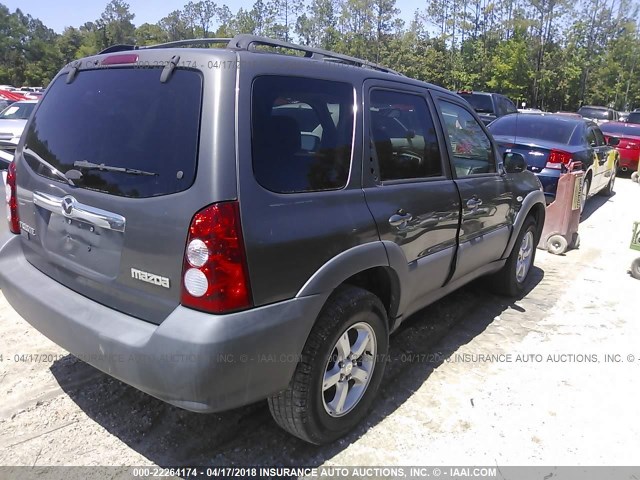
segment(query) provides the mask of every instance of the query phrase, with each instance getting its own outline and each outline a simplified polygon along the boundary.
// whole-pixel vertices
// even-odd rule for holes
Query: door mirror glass
[[[504,168],[507,173],[518,173],[526,170],[527,166],[524,156],[518,153],[509,152],[504,154]]]

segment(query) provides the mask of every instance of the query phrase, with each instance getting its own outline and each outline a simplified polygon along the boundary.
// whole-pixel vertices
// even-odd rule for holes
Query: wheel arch
[[[398,272],[395,263],[406,268],[406,260],[404,256],[396,262],[390,262],[385,242],[373,242],[353,247],[332,258],[318,269],[309,279],[296,295],[298,297],[321,294],[329,296],[338,287],[346,284],[359,287],[368,290],[379,298],[385,307],[389,323],[389,329],[392,330],[399,310],[401,296],[402,272]]]
[[[522,206],[516,216],[512,233],[502,258],[507,258],[511,253],[518,235],[524,224],[526,219],[533,215],[537,225],[536,244],[538,243],[541,236],[546,214],[546,210],[544,194],[540,190],[536,190],[529,193],[522,202]]]

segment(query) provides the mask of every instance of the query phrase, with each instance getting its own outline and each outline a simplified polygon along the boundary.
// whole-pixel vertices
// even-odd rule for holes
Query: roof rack
[[[240,34],[230,40],[227,47],[232,49],[245,50],[255,50],[255,46],[267,46],[292,50],[304,53],[304,57],[317,59],[328,60],[345,64],[367,68],[383,72],[398,75],[403,75],[398,72],[378,64],[361,59],[313,47],[303,46],[279,40],[246,34]]]
[[[354,57],[312,47],[303,46],[279,40],[247,34],[241,34],[231,38],[204,38],[174,41],[150,46],[116,45],[104,49],[99,54],[111,53],[130,50],[160,49],[165,48],[204,45],[226,44],[226,48],[236,50],[255,51],[257,46],[265,46],[286,49],[304,53],[304,57],[356,66],[393,74],[403,76],[401,73],[378,64]]]
[[[191,39],[175,41],[159,44],[148,46],[140,47],[140,49],[153,49],[166,48],[187,46],[194,45],[226,44],[227,44],[233,39],[227,38],[199,38],[197,39]]]

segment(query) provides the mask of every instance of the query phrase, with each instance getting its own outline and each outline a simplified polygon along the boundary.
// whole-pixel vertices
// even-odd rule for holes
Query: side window
[[[477,174],[496,173],[495,159],[489,138],[475,118],[467,110],[460,106],[443,100],[438,100],[438,107],[443,117],[445,129],[453,156],[453,166],[458,177],[462,177]]]
[[[370,127],[372,148],[375,152],[378,160],[381,181],[416,178],[437,177],[442,175],[442,162],[433,120],[427,106],[426,100],[418,95],[382,90],[373,90],[370,95]]]
[[[603,133],[602,132],[599,128],[593,128],[593,131],[595,135],[596,141],[597,146],[602,146],[606,144]]]
[[[252,154],[254,175],[262,186],[274,192],[285,193],[307,192],[340,189],[346,185],[351,161],[354,117],[353,112],[354,97],[352,85],[339,82],[284,76],[262,76],[254,81],[252,95]]]
[[[588,145],[593,146],[597,146],[597,142],[595,132],[594,134],[594,129],[590,127],[590,128],[587,129],[587,135],[586,140]]]
[[[506,114],[517,113],[517,109],[515,105],[509,98],[503,96],[505,104]]]

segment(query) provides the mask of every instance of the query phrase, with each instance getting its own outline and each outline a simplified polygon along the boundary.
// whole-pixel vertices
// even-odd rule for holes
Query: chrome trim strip
[[[62,215],[67,218],[84,221],[99,227],[124,233],[126,220],[123,216],[104,210],[81,203],[71,196],[59,197],[39,192],[33,192],[33,203],[53,213]]]

